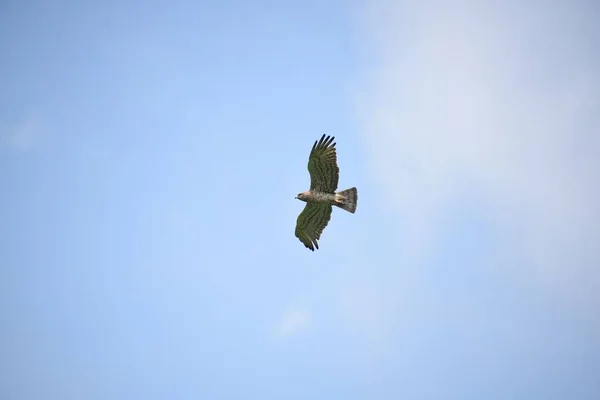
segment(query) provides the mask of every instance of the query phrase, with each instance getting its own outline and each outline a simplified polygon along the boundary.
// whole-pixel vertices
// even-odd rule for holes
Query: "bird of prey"
[[[354,214],[357,206],[357,191],[356,187],[337,192],[339,173],[334,138],[324,134],[313,146],[309,156],[308,169],[311,181],[309,190],[298,194],[295,198],[307,203],[304,209],[298,217],[295,230],[295,236],[310,250],[319,249],[318,242],[323,231],[330,220],[333,205]]]

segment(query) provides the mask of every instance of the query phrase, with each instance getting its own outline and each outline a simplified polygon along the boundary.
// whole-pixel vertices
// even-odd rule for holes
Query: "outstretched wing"
[[[337,163],[337,159],[335,145],[333,137],[323,135],[319,141],[315,141],[309,157],[308,170],[310,174],[311,180],[310,190],[329,193],[334,193],[338,186],[339,170]]]
[[[317,241],[324,229],[327,225],[330,219],[332,211],[332,206],[327,204],[307,203],[304,209],[298,217],[295,232],[295,234],[304,245],[311,250],[314,251],[315,247],[319,249]]]

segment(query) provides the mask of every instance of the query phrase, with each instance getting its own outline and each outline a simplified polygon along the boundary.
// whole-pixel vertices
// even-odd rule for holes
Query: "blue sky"
[[[112,2],[3,2],[0,6],[0,307],[0,396],[4,399],[594,399],[600,398],[600,209],[600,116],[599,8],[592,2],[493,3],[380,1]],[[308,187],[307,157],[312,143],[324,133],[337,136],[341,189],[358,186],[360,203],[354,215],[336,209],[315,253],[308,251],[294,236],[295,219],[304,205],[293,197]]]

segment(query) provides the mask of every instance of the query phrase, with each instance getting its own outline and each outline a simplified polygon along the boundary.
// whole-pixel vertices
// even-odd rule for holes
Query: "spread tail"
[[[357,205],[357,200],[358,198],[356,186],[336,193],[336,201],[335,205],[351,213],[355,213]]]

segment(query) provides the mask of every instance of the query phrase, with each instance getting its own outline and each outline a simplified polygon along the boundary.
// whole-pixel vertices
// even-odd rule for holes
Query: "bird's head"
[[[300,200],[304,200],[305,198],[305,193],[303,192],[304,193],[300,193],[294,198]]]

